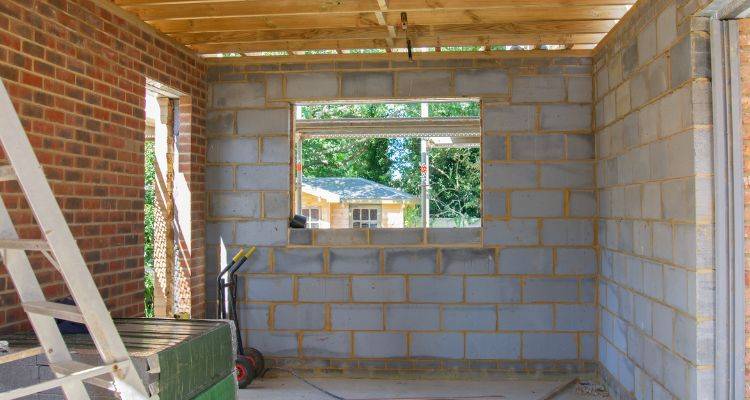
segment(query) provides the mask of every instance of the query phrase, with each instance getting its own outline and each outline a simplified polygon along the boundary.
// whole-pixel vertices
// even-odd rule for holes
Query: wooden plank
[[[510,34],[517,34],[528,33],[545,34],[550,32],[563,33],[607,33],[619,20],[585,20],[583,21],[535,21],[511,23],[485,24],[479,24],[465,25],[461,24],[453,25],[444,25],[433,27],[432,32],[436,35],[441,37],[460,36],[472,36],[483,35],[490,36],[503,33]]]
[[[490,37],[500,34],[547,34],[551,32],[568,34],[579,33],[606,33],[616,24],[618,20],[591,20],[587,21],[535,21],[489,24],[468,24],[442,25],[433,27],[421,26],[410,26],[410,36],[416,38],[436,36],[440,38],[455,37],[475,37],[480,35]],[[312,29],[293,29],[276,31],[220,32],[189,33],[172,36],[177,40],[185,44],[230,43],[245,43],[275,41],[304,40],[327,40],[364,39],[381,39],[387,37],[388,33],[386,27],[371,27],[369,28]],[[403,32],[397,32],[398,37],[404,38]]]
[[[533,34],[509,35],[495,35],[491,38],[487,37],[462,37],[441,39],[434,37],[423,37],[412,39],[413,47],[458,46],[525,45],[544,44],[595,44],[604,37],[604,33],[586,34],[559,34],[552,33],[543,35]],[[383,48],[387,45],[384,39],[367,39],[361,40],[353,39],[350,40],[285,41],[281,45],[277,42],[232,43],[210,44],[198,44],[189,46],[199,53],[262,52],[282,49],[292,51],[306,50],[363,49]],[[406,46],[405,39],[394,39],[394,48],[402,48]]]
[[[597,44],[593,43],[591,44],[575,44],[571,46],[571,49],[576,50],[592,50],[596,48],[597,46]]]
[[[160,19],[206,18],[211,17],[288,15],[373,12],[377,10],[377,6],[375,2],[368,0],[352,0],[337,2],[328,1],[324,2],[301,0],[277,0],[273,1],[261,0],[246,0],[244,1],[230,1],[211,3],[201,3],[187,4],[176,7],[172,4],[151,5],[132,7],[123,7],[137,15],[145,21]]]
[[[408,13],[409,25],[436,25],[497,23],[512,22],[553,20],[557,21],[580,20],[596,20],[619,19],[627,12],[630,6],[624,5],[606,5],[594,7],[588,6],[572,5],[568,6],[551,6],[527,8],[464,9],[460,10],[433,10],[413,11]],[[396,25],[400,24],[400,12],[387,12],[386,17],[387,24]]]
[[[0,364],[6,363],[42,354],[44,354],[44,349],[40,346],[34,346],[36,347],[18,349],[13,347],[10,347],[9,351],[4,353],[0,353]]]
[[[56,364],[50,364],[50,368],[56,373],[62,375],[68,375],[88,369],[93,368],[93,366],[77,361],[70,361]],[[85,380],[85,382],[108,390],[115,390],[112,380],[111,379],[94,377]]]
[[[173,127],[175,95],[161,88],[148,88],[159,94],[157,99],[160,109],[160,123],[164,125],[166,133],[162,132],[156,139],[161,145],[156,146],[158,162],[156,166],[156,173],[159,178],[156,182],[156,211],[155,215],[153,260],[155,276],[153,302],[154,315],[161,317],[172,317],[174,313],[174,268],[175,270],[173,207],[172,191],[173,185],[173,168],[171,167],[174,156]]]
[[[297,56],[259,57],[248,56],[242,57],[214,58],[209,57],[205,58],[207,64],[213,65],[236,64],[259,64],[321,62],[354,61],[403,61],[407,59],[406,53],[382,53],[378,54],[344,54],[340,55],[334,54]],[[527,51],[504,51],[476,52],[448,52],[414,53],[414,60],[478,59],[486,60],[491,59],[563,57],[592,57],[592,50],[531,50]]]
[[[390,51],[394,46],[394,39],[396,38],[395,27],[388,25],[384,12],[387,11],[388,7],[387,0],[378,0],[378,4],[379,10],[375,12],[375,14],[378,24],[382,26],[386,26],[388,31],[388,37],[384,40],[386,40],[387,46],[386,51],[390,52]]]
[[[42,240],[24,239],[0,239],[0,249],[8,249],[25,250],[36,251],[49,250],[49,246],[46,241]]]
[[[359,28],[317,29],[295,29],[275,31],[256,31],[189,33],[172,36],[184,44],[190,44],[236,42],[276,41],[299,40],[344,39],[383,39],[388,36],[387,27],[379,27]]]
[[[116,362],[112,364],[99,366],[93,366],[87,369],[79,370],[67,375],[26,387],[12,390],[0,393],[0,400],[8,400],[15,399],[70,384],[80,382],[84,380],[106,374],[110,374],[119,369],[130,367],[129,361]]]
[[[7,181],[16,180],[17,178],[14,171],[13,170],[12,166],[8,165],[2,165],[4,166],[0,166],[0,181]]]
[[[635,4],[636,0],[546,0],[542,1],[512,0],[442,0],[438,1],[432,0],[389,0],[389,6],[390,10],[407,11],[424,10],[447,9],[470,9],[479,8],[483,9],[503,7],[517,8],[518,7],[548,7],[553,5],[566,6],[574,6],[578,5],[583,6],[618,5]]]
[[[278,16],[261,17],[257,16],[247,17],[212,18],[207,19],[157,20],[150,22],[154,27],[167,34],[184,33],[238,31],[293,29],[334,28],[357,28],[381,26],[399,26],[401,13],[377,11],[371,14],[365,13],[314,16],[306,15]],[[616,5],[596,7],[583,6],[526,8],[516,9],[504,8],[481,10],[471,10],[449,11],[443,10],[411,12],[408,16],[411,25],[433,25],[513,22],[547,20],[552,16],[556,20],[620,19],[630,6]]]
[[[166,1],[116,0],[117,4],[134,13],[144,20],[206,18],[227,17],[319,14],[373,13],[381,9],[375,1],[353,0],[335,2],[328,0],[277,0],[273,1],[261,0],[217,1]],[[420,11],[482,9],[493,9],[497,8],[516,9],[524,7],[534,8],[579,6],[630,5],[634,4],[636,0],[547,0],[543,2],[532,0],[507,0],[503,1],[491,0],[444,0],[437,2],[430,0],[391,0],[388,4],[388,10],[397,13],[404,11],[411,12]]]
[[[86,323],[83,316],[77,307],[75,306],[45,301],[39,301],[35,302],[23,302],[22,306],[25,312],[29,314],[43,315],[63,320],[75,322],[82,324]]]
[[[274,16],[264,17],[260,16],[240,17],[197,19],[160,20],[150,21],[153,27],[164,33],[205,32],[239,31],[258,30],[293,29],[306,28],[310,29],[319,28],[335,28],[352,27],[356,28],[367,27],[376,27],[380,25],[375,14],[371,13],[353,13],[332,16],[297,15],[287,16]],[[385,24],[385,18],[382,23]]]
[[[570,387],[578,383],[580,379],[576,377],[566,381],[562,382],[539,398],[538,400],[551,400],[555,398]]]

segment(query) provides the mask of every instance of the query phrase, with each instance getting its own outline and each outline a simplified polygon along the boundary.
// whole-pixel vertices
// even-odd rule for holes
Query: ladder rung
[[[33,385],[0,393],[0,400],[8,400],[30,395],[61,386],[65,384],[79,381],[83,381],[105,374],[114,372],[115,366],[120,367],[126,364],[122,362],[113,364],[100,366],[87,366],[87,369],[73,371],[69,374],[62,377],[46,381]]]
[[[18,239],[0,239],[0,249],[7,249],[30,250],[37,250],[35,251],[49,250],[50,248],[48,243],[44,240]]]
[[[30,314],[43,315],[53,317],[59,319],[81,323],[85,323],[83,317],[78,308],[75,306],[57,303],[45,301],[40,301],[38,302],[27,302],[23,303],[23,307],[26,312]]]
[[[17,180],[17,177],[11,165],[3,165],[1,166],[0,167],[0,181],[6,181]]]
[[[70,360],[72,361],[61,362],[50,364],[50,368],[56,373],[63,375],[70,375],[80,371],[90,369],[95,367],[81,362]],[[96,377],[85,379],[85,382],[108,390],[115,390],[114,385],[112,381],[107,379]]]
[[[21,349],[18,350],[12,347],[5,353],[0,353],[0,364],[8,363],[14,361],[42,354],[44,354],[44,350],[41,346],[37,346],[37,347]]]

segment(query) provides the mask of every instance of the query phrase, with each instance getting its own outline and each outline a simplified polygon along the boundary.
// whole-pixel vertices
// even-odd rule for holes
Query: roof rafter
[[[184,20],[160,20],[152,21],[152,25],[161,31],[170,34],[231,31],[301,29],[334,28],[388,26],[392,37],[396,37],[394,26],[400,25],[400,13],[384,11],[376,11],[372,13],[361,13],[315,16],[305,15],[266,17],[238,17]],[[543,19],[552,19],[560,21],[571,20],[615,20],[621,18],[627,10],[628,6],[603,6],[594,8],[587,6],[573,6],[563,7],[555,6],[551,7],[528,9],[500,9],[452,11],[440,10],[431,12],[421,11],[409,13],[410,24],[419,25],[469,24],[478,23],[502,23],[532,21]]]
[[[246,53],[270,57],[280,54],[290,54],[296,58],[326,50],[333,55],[346,56],[355,49],[376,50],[380,53],[402,53],[407,46],[407,34],[401,28],[401,14],[408,13],[408,38],[415,51],[470,50],[494,55],[497,46],[520,45],[550,51],[593,48],[637,0],[346,0],[108,0],[120,6],[176,41],[203,55],[221,57]],[[468,46],[468,49],[444,49]],[[562,45],[551,48],[543,45]]]
[[[355,61],[403,61],[406,56],[402,53],[394,53],[368,54],[337,54],[290,56],[249,56],[218,58],[208,58],[208,63],[216,65],[227,64],[262,64],[285,63],[293,62],[298,63],[310,62]],[[453,52],[447,51],[423,53],[414,53],[414,60],[424,60],[469,59],[545,58],[553,55],[557,57],[591,57],[591,49],[574,49],[572,50],[511,50],[484,52]]]
[[[335,2],[328,0],[243,0],[233,1],[189,3],[176,7],[174,3],[168,4],[149,4],[127,5],[126,2],[131,0],[117,0],[120,5],[147,21],[166,19],[186,19],[223,18],[249,16],[268,16],[318,14],[330,14],[373,13],[381,10],[376,2],[363,0],[351,0],[340,2]],[[422,11],[451,10],[478,10],[503,8],[513,10],[521,8],[538,8],[579,6],[632,5],[636,0],[548,0],[541,2],[534,0],[506,0],[501,2],[494,0],[444,0],[438,3],[428,0],[389,0],[388,10],[396,13]]]
[[[393,39],[396,37],[395,28],[387,23],[384,12],[388,11],[388,5],[387,0],[377,0],[378,2],[379,10],[375,10],[375,14],[378,24],[382,26],[386,26],[388,30],[388,35],[385,40],[386,40],[387,46],[386,51],[390,51],[394,46]]]
[[[410,26],[410,33],[412,38],[438,37],[442,39],[453,37],[473,37],[480,36],[491,38],[496,35],[505,34],[536,34],[541,35],[551,32],[562,34],[587,33],[606,33],[618,21],[614,20],[598,20],[594,21],[533,21],[513,23],[425,26]],[[302,41],[330,39],[338,40],[355,39],[381,39],[387,37],[387,29],[383,27],[372,27],[370,28],[311,29],[294,29],[274,31],[267,30],[222,32],[190,33],[174,36],[176,40],[187,45],[218,43],[244,43],[278,41]],[[403,32],[397,32],[397,38],[404,38]]]
[[[384,39],[357,39],[345,40],[327,39],[320,40],[283,41],[281,45],[278,41],[245,43],[238,42],[232,43],[198,44],[189,46],[198,53],[224,53],[235,52],[244,53],[270,51],[281,49],[289,51],[312,50],[329,50],[338,49],[342,50],[361,49],[382,49],[387,45]],[[423,37],[412,40],[413,47],[432,47],[439,48],[443,46],[490,46],[515,45],[558,44],[595,44],[604,37],[605,33],[583,34],[553,34],[499,35],[491,37],[475,37],[447,38]],[[405,48],[406,44],[404,39],[395,39],[393,48]]]

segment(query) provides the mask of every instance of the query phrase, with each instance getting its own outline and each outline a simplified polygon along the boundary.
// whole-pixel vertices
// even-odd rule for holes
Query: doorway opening
[[[167,89],[155,83],[149,83],[146,90],[146,128],[144,146],[144,291],[145,315],[149,317],[169,317],[189,315],[190,305],[190,288],[184,284],[186,279],[182,270],[179,243],[179,227],[175,204],[176,192],[175,176],[179,173],[178,162],[179,114],[179,93]]]

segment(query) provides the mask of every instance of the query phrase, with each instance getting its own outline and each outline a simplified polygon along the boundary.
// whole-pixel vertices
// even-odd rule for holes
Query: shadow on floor
[[[541,400],[567,381],[559,380],[484,380],[480,381],[458,380],[393,380],[371,379],[321,378],[311,378],[311,382],[330,392],[347,400],[501,400]],[[249,388],[240,391],[239,400],[336,400],[293,377],[280,378],[257,380]],[[610,397],[594,396],[579,394],[575,387],[572,386],[550,399],[559,400],[602,400]]]

